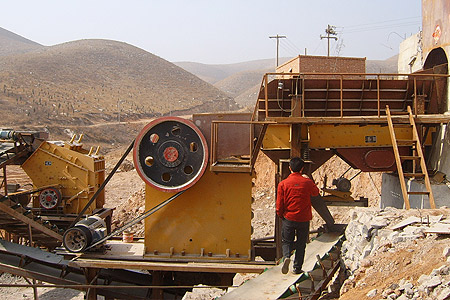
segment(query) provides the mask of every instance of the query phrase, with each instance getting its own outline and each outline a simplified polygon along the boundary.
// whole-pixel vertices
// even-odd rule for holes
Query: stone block
[[[430,276],[430,278],[429,279],[424,281],[421,285],[425,287],[425,288],[432,289],[441,284],[442,282],[441,278],[438,276]]]
[[[378,289],[374,289],[370,291],[365,295],[370,298],[371,298],[376,296],[378,291],[376,290]]]
[[[388,226],[389,223],[388,222],[384,217],[374,217],[370,223],[370,226],[377,229],[380,229],[385,227]]]
[[[436,300],[443,300],[450,299],[450,287],[446,287],[444,288],[440,291],[436,297]]]
[[[419,277],[418,282],[421,285],[425,282],[431,279],[431,276],[429,275],[423,274]]]
[[[413,288],[413,284],[407,281],[402,282],[402,280],[399,285],[399,290],[402,291],[407,289],[411,289]]]
[[[403,294],[401,295],[396,299],[399,300],[410,300],[405,294]]]
[[[449,256],[450,258],[450,247],[445,247],[443,251],[443,256],[448,258]]]
[[[442,265],[442,266],[438,268],[433,270],[430,275],[432,276],[443,275],[448,275],[450,271],[450,267],[445,265]]]
[[[425,228],[421,227],[413,226],[408,226],[403,229],[403,233],[413,235],[424,235]]]

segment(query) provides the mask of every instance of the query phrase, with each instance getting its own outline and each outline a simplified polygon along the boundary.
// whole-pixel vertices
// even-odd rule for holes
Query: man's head
[[[299,157],[294,157],[290,159],[289,166],[292,172],[298,172],[302,171],[304,165],[304,161]]]

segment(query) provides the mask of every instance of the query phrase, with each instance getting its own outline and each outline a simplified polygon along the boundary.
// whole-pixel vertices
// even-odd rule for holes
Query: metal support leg
[[[152,274],[152,285],[156,286],[160,286],[163,285],[163,275],[161,271],[154,271]],[[162,300],[164,299],[163,291],[164,290],[159,288],[155,288],[153,289],[152,290],[152,295],[151,299]]]
[[[83,270],[85,275],[87,284],[93,285],[97,284],[97,280],[99,273],[99,269],[93,268],[84,268]],[[89,300],[96,300],[97,298],[97,289],[95,288],[88,288],[86,292],[86,299]]]
[[[320,195],[315,197],[311,197],[311,202],[312,206],[322,218],[326,223],[330,230],[332,230],[335,223],[334,219],[331,214],[323,198]]]

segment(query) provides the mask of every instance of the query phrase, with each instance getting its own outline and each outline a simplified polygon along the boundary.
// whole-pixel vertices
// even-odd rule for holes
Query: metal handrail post
[[[382,116],[381,115],[381,111],[380,96],[380,78],[378,73],[377,78],[377,109],[378,117]]]
[[[340,77],[340,114],[342,118],[344,116],[343,109],[343,74],[341,74]]]
[[[267,119],[269,117],[268,104],[268,76],[266,73],[265,78],[265,118]]]

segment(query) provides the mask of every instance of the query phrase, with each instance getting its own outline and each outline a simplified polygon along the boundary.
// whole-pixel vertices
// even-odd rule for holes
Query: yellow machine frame
[[[70,143],[63,146],[59,146],[53,143],[47,142],[43,142],[35,152],[23,163],[22,168],[32,180],[35,188],[39,188],[47,186],[54,186],[61,190],[62,198],[63,214],[76,214],[80,212],[103,182],[105,177],[105,164],[104,157],[97,154],[92,151],[87,151],[83,149],[81,144],[74,144]],[[102,191],[94,203],[91,204],[86,213],[91,214],[94,209],[103,207],[104,203],[104,191]],[[36,198],[33,202],[33,207],[39,207],[39,202]]]
[[[155,258],[169,258],[213,260],[242,260],[247,261],[251,259],[251,221],[252,217],[251,202],[252,175],[247,173],[214,173],[210,171],[206,171],[199,181],[175,200],[154,214],[151,218],[147,218],[145,222],[145,256]],[[146,185],[146,210],[151,209],[174,194],[160,191]]]
[[[341,124],[337,125],[331,124],[301,124],[301,141],[308,142],[309,148],[337,148],[360,147],[391,147],[392,145],[388,126],[376,124],[371,124],[364,126],[357,124]],[[263,150],[291,149],[292,133],[292,126],[288,124],[277,124],[268,126],[263,142]],[[408,128],[396,128],[395,132],[398,139],[411,139],[412,135],[412,131]],[[430,133],[425,141],[424,145],[431,145],[432,141]]]

